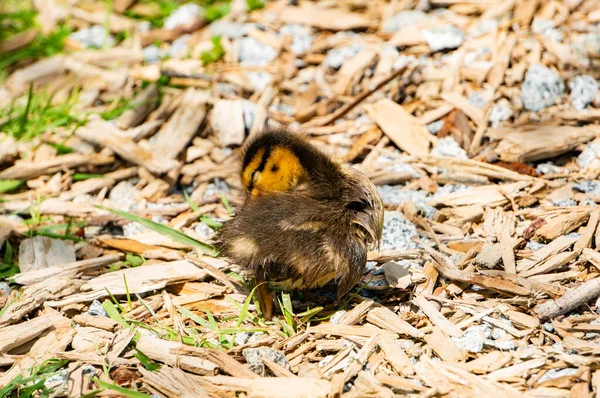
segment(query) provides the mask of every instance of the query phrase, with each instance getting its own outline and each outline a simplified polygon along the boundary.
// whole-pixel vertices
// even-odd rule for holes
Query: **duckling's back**
[[[237,216],[226,224],[221,232],[224,254],[229,258],[253,271],[259,281],[283,282],[283,286],[288,289],[294,288],[309,289],[321,286],[333,279],[337,280],[339,298],[347,293],[362,275],[366,261],[367,248],[364,240],[353,228],[353,219],[350,212],[297,193],[274,192],[259,198],[249,198],[244,205]]]

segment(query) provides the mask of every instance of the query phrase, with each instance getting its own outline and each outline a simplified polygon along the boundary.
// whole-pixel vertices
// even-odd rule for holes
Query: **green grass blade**
[[[136,348],[135,351],[134,357],[137,358],[145,369],[150,371],[154,371],[160,368],[160,365],[153,361],[142,352]]]
[[[212,329],[212,325],[210,323],[199,316],[193,313],[189,310],[181,306],[177,306],[177,307],[181,314],[189,318],[195,322],[195,323],[204,327],[208,329]]]
[[[25,131],[29,113],[33,96],[33,83],[30,83],[29,87],[28,96],[28,97],[25,109],[21,118],[20,123],[18,135],[19,137],[22,136]]]
[[[115,209],[108,208],[101,206],[96,206],[99,208],[110,212],[125,219],[139,223],[145,227],[170,238],[178,242],[212,256],[216,256],[220,253],[214,246],[200,241],[186,235],[180,231],[177,230],[163,224],[158,223],[137,215],[127,212]]]
[[[25,183],[23,182],[25,181],[17,180],[0,180],[0,193],[7,193],[15,190]]]
[[[115,391],[127,397],[134,398],[150,398],[151,396],[141,392],[135,391],[122,387],[118,386],[114,384],[103,381],[97,378],[91,378],[92,381],[98,384],[101,388],[110,390]]]
[[[251,302],[254,295],[255,291],[260,285],[256,285],[252,290],[245,301],[241,309],[236,326],[238,328],[241,326],[248,314],[248,308]],[[265,283],[267,282],[262,282]]]
[[[128,303],[129,311],[133,311],[133,307],[131,299],[127,282],[125,274],[123,274],[123,278],[126,291],[126,295]]]
[[[230,216],[233,216],[234,213],[233,210],[224,194],[221,193],[220,196],[222,203],[228,212]]]
[[[184,189],[183,194],[184,192],[184,197],[189,206],[192,211],[198,211],[199,209],[199,208],[196,203],[193,202],[193,201],[186,191]]]
[[[127,329],[128,325],[122,317],[117,309],[114,304],[107,300],[105,300],[102,304],[103,309],[106,311],[109,317],[120,324]],[[119,304],[119,308],[123,311],[122,307]],[[114,299],[114,298],[111,293],[111,297]]]

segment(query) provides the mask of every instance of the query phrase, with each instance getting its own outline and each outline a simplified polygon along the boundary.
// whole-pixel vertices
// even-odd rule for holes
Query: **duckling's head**
[[[335,164],[329,160],[327,156],[310,144],[304,135],[284,130],[271,130],[263,133],[248,142],[243,150],[241,179],[244,189],[254,197],[265,191],[293,191],[300,185],[308,180],[309,174],[325,168],[337,168]]]
[[[351,166],[341,166],[341,172],[344,177],[341,181],[341,200],[345,210],[350,213],[353,225],[361,237],[371,246],[379,247],[382,236],[384,215],[384,209],[382,200],[375,186],[362,172]]]

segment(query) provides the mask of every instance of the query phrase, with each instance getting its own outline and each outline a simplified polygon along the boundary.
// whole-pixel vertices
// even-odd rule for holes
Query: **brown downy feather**
[[[236,216],[223,227],[220,236],[221,244],[225,255],[238,264],[255,272],[257,283],[274,282],[286,288],[308,289],[322,286],[334,278],[338,286],[337,294],[340,299],[361,279],[364,270],[368,248],[377,245],[381,239],[383,218],[383,205],[374,185],[358,170],[337,164],[303,138],[292,133],[278,131],[259,136],[246,146],[242,168],[242,180],[246,172],[245,187],[248,191],[248,197]],[[258,288],[260,306],[267,320],[273,316],[273,297],[266,284]],[[265,165],[277,165],[275,173],[263,173]],[[280,151],[277,159],[268,160],[269,156],[281,147],[289,152]],[[295,167],[286,168],[282,161],[302,165],[300,170]],[[277,172],[281,170],[297,173],[298,179]],[[261,167],[260,174],[252,173]]]

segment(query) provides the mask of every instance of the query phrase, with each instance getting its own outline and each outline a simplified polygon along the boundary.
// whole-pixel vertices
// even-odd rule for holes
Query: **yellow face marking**
[[[243,171],[242,176],[242,182],[246,190],[251,190],[252,196],[257,196],[263,191],[289,191],[294,189],[306,179],[306,174],[297,156],[288,148],[279,146],[274,148],[269,152],[265,152],[264,147],[259,150]],[[262,157],[267,156],[266,162]]]
[[[265,149],[261,147],[256,153],[252,159],[244,169],[242,172],[242,181],[243,187],[247,190],[249,190],[253,179],[253,172],[258,169],[262,161],[262,159],[265,154]]]

